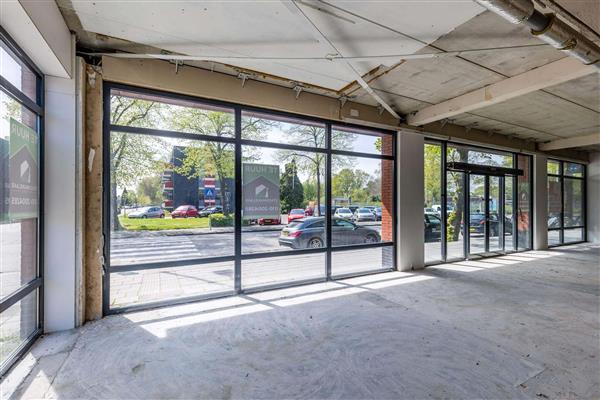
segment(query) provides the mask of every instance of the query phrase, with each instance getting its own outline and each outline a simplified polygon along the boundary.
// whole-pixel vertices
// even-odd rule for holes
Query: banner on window
[[[244,219],[271,218],[279,218],[280,212],[279,166],[275,165],[244,163],[243,168],[242,191],[243,195],[242,214]]]
[[[4,138],[0,144],[2,157],[2,180],[1,197],[3,201],[1,210],[2,220],[14,220],[38,217],[38,152],[39,140],[37,132],[12,118],[9,119],[9,139],[7,144]]]

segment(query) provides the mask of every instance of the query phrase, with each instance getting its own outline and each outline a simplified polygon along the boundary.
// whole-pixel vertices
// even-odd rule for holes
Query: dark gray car
[[[302,219],[294,221],[287,225],[281,232],[279,239],[279,245],[290,247],[294,249],[313,248],[325,247],[325,222],[324,217],[307,217]],[[366,227],[357,225],[349,221],[342,219],[334,218],[332,221],[332,246],[338,246],[368,243],[376,243],[381,241],[380,235],[376,230]]]

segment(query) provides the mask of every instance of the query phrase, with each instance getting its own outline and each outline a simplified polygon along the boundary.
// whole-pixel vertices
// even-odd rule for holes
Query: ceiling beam
[[[581,147],[595,145],[600,145],[600,132],[594,134],[582,136],[568,138],[551,141],[546,143],[542,143],[538,144],[538,149],[542,151],[549,151],[570,148]]]
[[[585,65],[570,56],[561,59],[498,82],[434,105],[426,107],[407,117],[408,125],[418,126],[444,119],[502,102],[514,98],[539,90],[585,76],[597,71],[593,66]]]

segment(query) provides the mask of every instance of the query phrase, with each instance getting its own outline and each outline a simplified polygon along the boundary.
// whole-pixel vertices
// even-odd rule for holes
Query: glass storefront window
[[[435,143],[426,143],[424,147],[424,234],[425,263],[429,263],[442,260],[442,223],[441,219],[442,213],[442,184],[441,180],[442,176],[442,145]]]
[[[220,137],[234,138],[234,114],[233,109],[199,102],[152,94],[146,94],[121,89],[111,91],[111,124],[115,125],[155,129]]]
[[[259,112],[242,111],[242,139],[268,142],[273,143],[296,145],[306,147],[321,148],[325,148],[326,144],[325,124],[319,123],[315,123],[297,118],[280,116]]]
[[[0,379],[15,361],[19,351],[32,343],[41,333],[41,322],[37,313],[42,303],[38,289],[43,285],[39,263],[39,231],[41,216],[40,207],[42,194],[39,189],[43,178],[40,173],[43,161],[41,127],[44,120],[33,104],[41,107],[41,98],[38,94],[43,78],[13,42],[1,31],[0,44],[0,74],[8,83],[6,89],[0,89],[0,301],[4,310],[0,314]]]
[[[367,131],[355,128],[354,128],[336,126],[332,128],[332,149],[362,153],[384,155],[392,155],[393,148],[391,143],[386,143],[386,136],[387,135],[371,131]]]
[[[556,160],[548,160],[547,164],[548,178],[548,246],[579,242],[585,240],[585,165],[576,163]]]
[[[355,259],[362,262],[346,271],[354,274],[393,267],[394,243],[394,135],[343,126],[332,130],[332,124],[295,116],[200,100],[112,84],[108,100],[111,106],[110,147],[107,173],[111,181],[104,200],[111,213],[103,229],[110,234],[109,275],[104,281],[109,293],[109,309],[136,308],[193,297],[215,297],[237,292],[325,279],[331,274],[333,262],[327,253],[345,247],[335,259],[352,254],[351,246],[359,245]],[[327,218],[329,192],[332,199],[332,220]],[[344,215],[342,206],[350,211]]]

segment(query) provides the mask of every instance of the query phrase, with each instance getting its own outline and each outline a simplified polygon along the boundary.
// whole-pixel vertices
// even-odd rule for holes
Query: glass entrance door
[[[468,239],[469,237],[468,249],[469,255],[478,255],[496,252],[500,252],[504,250],[504,243],[505,215],[504,187],[505,179],[503,176],[497,176],[474,174],[469,174],[469,185],[467,205],[468,209]]]

